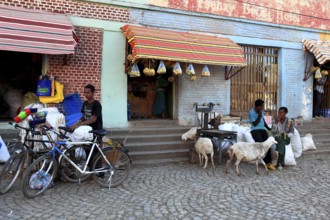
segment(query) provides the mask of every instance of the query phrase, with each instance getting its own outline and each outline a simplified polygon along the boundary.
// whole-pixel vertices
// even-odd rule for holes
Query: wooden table
[[[214,137],[218,138],[218,140],[219,144],[217,148],[218,152],[218,163],[219,165],[221,164],[222,150],[221,152],[222,142],[226,141],[227,142],[228,140],[233,143],[233,142],[237,142],[237,132],[231,131],[227,131],[211,129],[197,129],[197,137],[207,137],[211,138]]]

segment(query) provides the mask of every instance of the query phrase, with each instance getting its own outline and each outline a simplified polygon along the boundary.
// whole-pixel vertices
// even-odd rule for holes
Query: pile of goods
[[[136,96],[132,93],[128,93],[128,101],[131,102],[139,102],[143,99],[141,98]]]

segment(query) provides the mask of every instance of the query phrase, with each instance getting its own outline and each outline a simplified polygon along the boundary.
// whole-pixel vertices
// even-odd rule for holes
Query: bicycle
[[[115,170],[114,174],[112,177],[111,187],[115,187],[119,185],[127,179],[131,169],[131,161],[130,157],[127,153],[123,148],[124,144],[110,139],[106,137],[103,137],[102,140],[100,138],[98,143],[103,149],[109,162],[112,164]],[[74,183],[79,183],[88,180],[92,174],[83,174],[76,169],[70,162],[66,160],[62,160],[62,155],[59,158],[59,173],[66,181]],[[90,152],[90,145],[78,145],[74,142],[67,142],[66,150],[63,152],[83,170],[85,164],[88,164],[86,152]],[[59,127],[59,129],[66,132],[64,135],[68,132],[71,132],[70,128],[64,127]],[[125,143],[128,136],[124,139],[124,143]],[[86,169],[90,169],[88,165]]]
[[[122,183],[127,177],[130,170],[130,160],[127,154],[123,153],[113,161],[114,167],[107,158],[111,158],[114,148],[110,147],[106,147],[102,149],[102,139],[106,134],[106,130],[93,130],[89,132],[94,135],[93,141],[82,141],[78,142],[66,141],[62,141],[56,142],[52,148],[52,150],[35,160],[27,169],[23,177],[23,182],[22,186],[24,195],[29,198],[33,198],[42,194],[47,190],[53,181],[57,174],[58,169],[63,169],[66,171],[61,173],[69,182],[80,182],[81,178],[87,179],[92,175],[95,182],[102,187],[115,187]],[[123,173],[125,173],[124,177],[119,176],[118,181],[111,182],[113,177],[117,177],[114,170],[121,170],[121,168],[126,166]],[[81,150],[83,152],[90,152],[84,156],[77,154],[77,150]],[[92,160],[92,156],[94,149],[97,149],[98,152]],[[68,128],[60,127],[58,128],[67,132],[71,130]],[[65,145],[67,149],[63,152],[59,147]],[[32,184],[37,180],[39,181],[37,186]],[[73,179],[71,175],[67,175],[65,174],[75,174]],[[125,160],[119,160],[120,157],[126,158]],[[57,155],[61,155],[57,161],[56,157]],[[85,157],[84,161],[80,159]]]
[[[52,143],[54,142],[48,134],[48,140],[42,140],[28,139],[30,133],[33,137],[36,135],[42,135],[41,131],[35,130],[35,127],[31,128],[26,128],[19,125],[15,123],[10,122],[8,123],[12,125],[17,129],[22,129],[26,131],[26,132],[22,146],[14,151],[6,162],[3,168],[0,173],[0,194],[4,194],[10,190],[18,177],[27,159],[28,160],[27,165],[31,164],[33,160],[37,158],[42,154],[49,151],[34,151],[34,143],[39,142],[43,144],[44,149],[47,149],[46,143]],[[30,146],[29,144],[30,141]]]

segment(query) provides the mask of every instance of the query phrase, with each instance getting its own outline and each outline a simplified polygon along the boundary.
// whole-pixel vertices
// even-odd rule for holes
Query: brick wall
[[[100,101],[100,86],[101,76],[102,54],[103,30],[81,27],[75,27],[76,32],[80,40],[77,46],[75,54],[68,56],[67,66],[63,62],[64,55],[49,55],[49,69],[50,73],[57,77],[60,82],[64,84],[65,88],[65,94],[76,92],[80,93],[82,98],[84,86],[89,83],[93,84],[96,88],[96,98]]]
[[[224,67],[214,66],[208,66],[210,71],[211,75],[210,77],[200,77],[201,71],[203,66],[199,65],[194,65],[197,77],[197,81],[191,81],[189,76],[185,74],[179,76],[178,91],[178,117],[180,125],[193,125],[197,122],[196,119],[196,114],[193,105],[195,102],[200,103],[211,102],[216,103],[220,103],[220,106],[215,106],[214,111],[223,114],[229,114],[230,85],[230,81],[224,79]]]
[[[93,18],[105,20],[109,20],[125,22],[129,21],[129,10],[125,8],[120,8],[105,4],[100,4],[80,1],[66,0],[1,0],[1,4],[18,7],[23,7],[28,9],[32,9],[64,14],[77,16],[87,18]]]

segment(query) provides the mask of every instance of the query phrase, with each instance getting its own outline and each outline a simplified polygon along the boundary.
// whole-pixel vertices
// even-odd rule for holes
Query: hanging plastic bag
[[[195,71],[193,65],[191,64],[189,64],[186,70],[186,74],[189,75],[195,75]]]
[[[157,71],[158,74],[165,74],[166,73],[166,69],[165,65],[163,61],[160,61]]]
[[[210,76],[210,72],[208,67],[205,65],[202,70],[202,72],[201,76],[204,77],[209,77]]]
[[[134,64],[133,65],[131,69],[128,74],[129,74],[130,77],[140,77],[141,75],[138,67],[136,63]]]
[[[320,68],[315,72],[315,79],[318,79],[322,77],[321,71]]]
[[[39,96],[51,96],[52,94],[52,81],[49,76],[44,76],[39,80],[38,81],[36,95]]]
[[[182,74],[182,70],[180,65],[179,62],[176,62],[173,69],[173,73],[176,75],[181,75]]]

